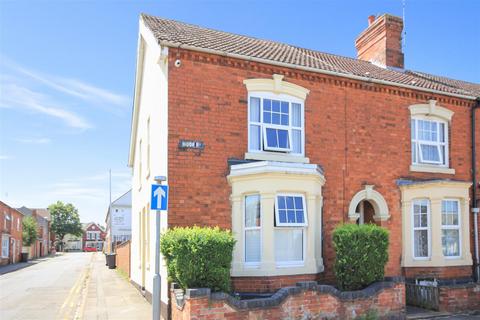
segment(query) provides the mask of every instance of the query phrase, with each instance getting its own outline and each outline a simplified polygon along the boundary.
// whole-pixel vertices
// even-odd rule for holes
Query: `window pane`
[[[295,209],[303,209],[303,202],[301,197],[295,197],[294,200]]]
[[[411,135],[412,139],[416,139],[416,122],[413,118],[411,121]]]
[[[297,223],[302,223],[306,222],[304,220],[304,214],[303,210],[297,210],[296,213],[296,219]]]
[[[440,137],[440,142],[445,142],[445,125],[444,123],[440,123],[440,133],[439,131]]]
[[[261,142],[260,138],[261,132],[261,127],[256,125],[250,125],[250,136],[249,149],[252,150],[261,150]]]
[[[271,100],[269,99],[264,99],[263,102],[264,111],[271,111]]]
[[[443,201],[442,202],[442,225],[456,226],[459,223],[458,218],[459,213],[458,202],[449,200],[445,200]]]
[[[266,111],[264,111],[263,116],[263,122],[266,123],[272,123],[271,114],[270,112]]]
[[[288,114],[282,114],[281,117],[281,125],[283,125],[288,126],[289,124]]]
[[[423,161],[426,161],[439,162],[440,160],[439,148],[437,146],[433,145],[420,144],[420,148],[422,155]]]
[[[302,153],[301,133],[301,132],[302,131],[293,129],[292,132],[292,149],[293,153]]]
[[[288,209],[294,209],[294,197],[290,196],[288,197],[286,197],[286,205]]]
[[[290,223],[296,223],[296,219],[295,212],[294,210],[288,210],[287,213],[287,222]]]
[[[280,101],[276,100],[272,100],[272,111],[275,112],[280,113]]]
[[[260,262],[261,258],[261,247],[260,234],[260,230],[246,230],[245,233],[245,262]]]
[[[256,227],[260,226],[260,196],[258,195],[251,195],[245,197],[245,227]]]
[[[303,261],[303,229],[276,229],[275,232],[275,258],[277,262]]]
[[[282,196],[278,196],[278,203],[279,209],[285,209],[286,207],[286,203],[285,205],[286,199],[286,197]]]
[[[260,122],[260,98],[251,97],[250,102],[250,121],[256,122]]]
[[[446,256],[459,256],[460,254],[459,232],[459,230],[442,230],[442,239],[443,255]]]
[[[282,101],[281,104],[281,113],[286,114],[288,114],[289,113],[288,106],[289,103],[284,101]]]
[[[288,211],[279,209],[279,222],[282,223],[286,223],[287,221],[287,212]]]
[[[278,139],[278,145],[280,148],[284,148],[288,149],[289,147],[288,131],[279,129],[278,131],[277,129]]]
[[[278,148],[277,134],[277,130],[272,128],[266,128],[266,132],[267,146],[269,147]]]
[[[417,144],[416,142],[412,142],[412,162],[414,163],[418,162],[417,155]]]
[[[281,124],[280,119],[280,114],[278,113],[272,113],[271,123],[274,124]]]
[[[292,126],[297,127],[301,127],[301,105],[296,103],[292,103]]]
[[[417,257],[428,257],[428,234],[427,230],[415,230],[414,233],[414,256]]]

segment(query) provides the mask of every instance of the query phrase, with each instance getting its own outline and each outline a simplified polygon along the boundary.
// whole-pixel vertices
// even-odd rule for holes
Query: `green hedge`
[[[231,288],[230,279],[230,271],[232,259],[232,255],[235,241],[230,231],[221,230],[217,227],[213,228],[190,227],[192,228],[179,228],[169,229],[161,238],[161,252],[166,260],[168,271],[169,279],[179,284],[183,289],[207,287],[215,291],[220,291],[229,292]]]
[[[358,225],[354,224],[344,224],[336,228],[333,233],[333,242],[336,253],[336,259],[334,269],[338,286],[342,290],[358,290],[363,288],[376,281],[382,281],[384,277],[384,267],[388,260],[388,256],[389,234],[387,230],[378,226],[371,224]]]

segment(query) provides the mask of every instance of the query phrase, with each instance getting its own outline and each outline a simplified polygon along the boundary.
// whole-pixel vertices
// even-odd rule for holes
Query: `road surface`
[[[114,270],[108,269],[105,265],[105,259],[102,253],[65,253],[65,254],[53,257],[19,270],[0,275],[0,320],[27,319],[31,320],[70,319],[149,319],[151,314],[151,306],[127,280],[123,278]]]

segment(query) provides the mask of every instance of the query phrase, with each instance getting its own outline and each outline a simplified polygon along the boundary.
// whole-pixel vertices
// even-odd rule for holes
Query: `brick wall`
[[[242,80],[250,78],[271,78],[274,73],[286,75],[284,80],[311,89],[305,103],[305,117],[306,155],[312,163],[319,164],[324,168],[326,181],[323,191],[324,200],[323,217],[323,242],[324,280],[330,281],[333,277],[334,250],[331,244],[332,232],[335,226],[347,220],[348,207],[353,196],[367,184],[375,185],[375,189],[383,195],[389,207],[391,218],[380,225],[389,229],[391,239],[398,239],[390,243],[386,275],[395,276],[404,273],[400,266],[402,245],[401,194],[395,182],[398,178],[471,180],[471,169],[470,108],[473,102],[445,96],[406,89],[345,79],[337,77],[261,64],[174,48],[169,49],[169,128],[168,175],[173,178],[170,184],[169,215],[169,226],[205,225],[231,228],[231,209],[229,198],[231,190],[226,179],[228,173],[227,158],[243,159],[247,148],[247,92]],[[426,103],[428,99],[436,99],[438,103],[454,112],[450,134],[450,164],[456,171],[455,175],[410,172],[411,157],[410,144],[410,113],[407,107],[413,104]],[[206,144],[203,152],[178,150],[179,139],[201,140]],[[455,268],[449,273],[456,278],[470,276],[472,271],[467,268]],[[176,59],[183,61],[180,68],[173,66]],[[416,273],[414,268],[409,273]]]
[[[183,296],[180,289],[171,290],[172,312],[172,319],[266,319],[354,319],[367,313],[374,311],[380,319],[401,319],[405,317],[405,287],[403,282],[385,282],[377,283],[363,290],[351,292],[341,292],[330,286],[317,284],[313,282],[303,282],[294,287],[283,288],[270,298],[251,300],[239,300],[222,293],[210,293],[210,289],[188,289]]]
[[[121,270],[130,277],[131,273],[130,272],[131,247],[131,240],[124,242],[121,244],[117,245],[116,250],[116,264],[117,268]]]
[[[459,312],[469,310],[480,310],[480,285],[478,284],[468,283],[470,284],[466,284],[445,286],[439,286],[439,307],[440,311],[455,312]]]
[[[23,229],[22,224],[23,214],[15,209],[0,201],[0,241],[2,234],[8,235],[9,239],[9,258],[0,258],[0,265],[19,262],[21,260],[22,240],[22,233]],[[5,220],[6,215],[10,216],[10,220]]]

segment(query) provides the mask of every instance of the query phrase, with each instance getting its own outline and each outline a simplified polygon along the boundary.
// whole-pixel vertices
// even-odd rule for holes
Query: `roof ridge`
[[[429,75],[423,75],[414,71],[410,72],[406,69],[396,70],[359,59],[302,47],[282,42],[264,39],[246,35],[213,29],[170,19],[158,17],[143,13],[141,17],[160,45],[176,47],[177,46],[222,55],[230,55],[243,59],[258,61],[263,63],[300,68],[316,72],[333,73],[339,76],[352,77],[356,79],[390,84],[396,86],[405,86],[414,89],[455,96],[462,98],[472,99],[480,94],[480,89],[477,90],[475,84],[471,84],[454,79],[442,81],[441,76]]]

